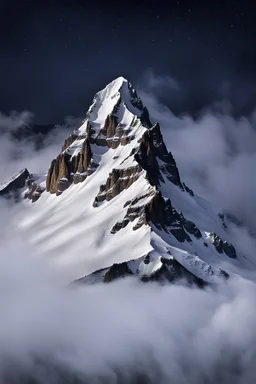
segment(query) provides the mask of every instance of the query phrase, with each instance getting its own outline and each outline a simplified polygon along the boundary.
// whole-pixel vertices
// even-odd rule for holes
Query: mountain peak
[[[145,108],[144,107],[142,101],[138,96],[136,91],[132,84],[122,77],[118,77],[118,78],[109,83],[105,88],[97,92],[94,97],[92,105],[90,106],[86,115],[86,119],[94,123],[94,125],[102,125],[106,119],[108,115],[117,115],[118,111],[121,113],[125,110],[132,115],[140,117],[143,113]],[[83,132],[83,127],[81,127],[80,131]]]
[[[214,282],[220,276],[226,276],[218,267],[218,261],[236,258],[236,252],[231,243],[224,217],[220,217],[212,206],[195,195],[182,181],[174,158],[165,145],[159,124],[152,125],[147,110],[132,84],[122,77],[118,77],[95,95],[82,126],[71,134],[65,141],[59,154],[51,163],[46,179],[41,183],[31,182],[25,195],[36,204],[34,210],[39,212],[35,219],[42,243],[50,251],[57,247],[61,256],[76,269],[76,277],[118,264],[110,274],[117,275],[131,273],[143,278],[161,272],[167,273],[169,268],[171,280],[173,268],[177,273],[177,263],[194,275],[206,282]],[[53,221],[58,223],[55,229],[52,225]]]

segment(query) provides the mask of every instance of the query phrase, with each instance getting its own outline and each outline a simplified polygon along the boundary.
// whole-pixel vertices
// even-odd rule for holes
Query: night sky
[[[175,113],[194,112],[217,100],[229,99],[232,103],[236,114],[248,113],[254,109],[256,104],[256,52],[255,48],[256,26],[256,3],[245,1],[211,1],[206,0],[182,1],[131,1],[127,2],[95,1],[79,1],[1,0],[0,5],[0,82],[1,86],[0,99],[0,110],[5,113],[15,110],[28,110],[36,113],[36,120],[41,123],[60,123],[66,115],[83,116],[95,92],[105,86],[108,82],[121,75],[127,78],[136,85],[147,85],[147,73],[173,78],[179,85],[179,90],[168,91],[164,88],[158,93]]]

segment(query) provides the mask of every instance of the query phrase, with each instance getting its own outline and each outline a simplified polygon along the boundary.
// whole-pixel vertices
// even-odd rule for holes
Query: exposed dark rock
[[[80,172],[81,173],[87,171],[88,168],[92,159],[92,153],[90,145],[88,140],[86,138],[83,143],[81,152],[79,154],[77,157],[77,163],[78,161],[77,169],[73,170],[76,172]]]
[[[203,280],[198,278],[181,265],[179,262],[174,259],[161,258],[162,265],[160,269],[151,275],[144,275],[140,278],[143,282],[158,281],[163,283],[167,281],[173,283],[178,281],[182,279],[190,285],[195,285],[201,288],[205,287],[207,284]],[[109,282],[121,278],[134,275],[130,269],[127,262],[124,262],[119,264],[115,264],[106,272],[103,282]],[[146,265],[150,263],[150,254],[145,256],[143,261]],[[223,278],[225,273],[223,270]],[[228,274],[225,275],[228,277]]]
[[[193,190],[191,190],[183,181],[183,185],[186,192],[187,192],[192,196],[194,196],[194,194]]]
[[[135,137],[131,137],[124,135],[123,137],[122,135],[120,142],[121,146],[125,146],[125,145],[129,144],[129,142]]]
[[[129,220],[126,216],[122,222],[118,222],[113,226],[111,230],[111,234],[114,234],[123,228],[125,228],[128,224],[130,220]]]
[[[143,259],[144,264],[148,265],[149,264],[151,260],[150,259],[150,252],[144,257],[144,261]]]
[[[143,105],[142,101],[138,96],[136,91],[133,87],[133,86],[129,81],[128,83],[128,88],[130,96],[130,100],[133,106],[140,110],[143,110]]]
[[[161,260],[162,266],[154,273],[150,275],[144,275],[140,278],[143,282],[147,282],[156,281],[160,283],[164,283],[168,282],[173,283],[183,280],[185,282],[189,285],[195,285],[200,288],[203,288],[208,285],[205,281],[197,277],[180,264],[174,257],[169,259],[162,257]],[[117,263],[113,264],[110,268],[102,269],[75,281],[74,283],[93,284],[99,282],[111,282],[120,278],[124,278],[128,276],[137,276],[141,273],[139,267],[134,274],[129,267],[129,262],[124,262],[122,263]],[[144,264],[148,265],[151,262],[150,253],[145,256],[143,260]],[[229,274],[222,270],[220,272],[220,276],[225,280],[229,279]]]
[[[184,217],[181,213],[179,214],[181,218],[181,222],[183,225],[186,231],[193,235],[198,239],[202,238],[202,235],[199,229],[193,222],[188,220],[184,218]]]
[[[43,192],[44,192],[45,188],[43,188],[39,183],[39,185],[35,182],[33,178],[29,177],[27,180],[27,186],[28,188],[26,192],[25,193],[24,198],[26,198],[34,202],[38,200]]]
[[[151,185],[159,185],[160,181],[164,182],[161,172],[166,175],[167,178],[176,185],[177,185],[183,190],[184,188],[181,182],[177,166],[175,161],[171,153],[167,151],[167,149],[164,143],[159,124],[155,124],[152,128],[145,132],[140,141],[140,145],[138,150],[135,156],[136,161],[141,165],[141,167],[147,171],[147,177]],[[158,159],[161,161],[160,163],[156,160]]]
[[[223,246],[223,250],[225,254],[229,257],[233,259],[237,258],[235,247],[231,244],[225,241],[224,240]]]
[[[145,220],[144,215],[140,215],[140,216],[137,222],[133,227],[133,229],[134,231],[140,228],[145,224]]]
[[[125,277],[133,274],[129,268],[126,261],[122,263],[118,264],[113,264],[110,268],[106,273],[104,277],[104,282],[110,282],[116,279]]]
[[[111,145],[109,146],[113,149],[115,149],[119,146],[120,142],[120,139],[118,138],[114,138],[110,143]]]
[[[93,139],[89,140],[92,142],[90,143],[95,143],[96,145],[101,146],[103,147],[107,145],[107,143],[106,138],[101,136],[102,137],[98,136],[96,138],[92,140]]]
[[[181,265],[175,258],[171,259],[167,259],[162,257],[161,260],[162,264],[163,264],[161,268],[155,273],[149,277],[150,282],[151,281],[156,281],[163,282],[167,280],[169,282],[173,283],[178,281],[182,279],[188,283],[190,285],[195,285],[201,288],[205,287],[207,285],[203,280],[198,278]]]
[[[71,135],[66,139],[65,140],[61,150],[62,152],[68,148],[78,137],[78,135],[73,134]]]
[[[58,180],[58,189],[56,194],[59,195],[67,189],[70,185],[70,184],[69,180],[65,178],[62,178]]]
[[[120,169],[113,169],[104,185],[100,186],[100,190],[98,194],[95,199],[95,203],[105,200],[109,201],[116,196],[125,189],[127,189],[131,185],[138,179],[141,169],[139,165],[131,167]]]
[[[145,107],[144,106],[143,111],[140,117],[140,118],[142,125],[148,128],[151,128],[152,126],[152,124],[150,120],[148,109]]]
[[[131,200],[129,200],[124,204],[123,208],[127,207],[129,204],[130,206]]]
[[[46,189],[51,193],[57,193],[58,191],[58,183],[59,179],[63,179],[64,178],[68,180],[69,180],[70,176],[70,166],[69,162],[70,156],[64,154],[60,154],[57,158],[53,160],[49,169],[48,172],[46,183]]]
[[[212,232],[210,235],[213,244],[218,253],[222,253],[224,252],[227,256],[234,259],[237,257],[235,248],[232,244],[222,240],[219,236],[216,235],[216,233]]]
[[[75,173],[73,176],[73,183],[76,184],[77,184],[84,181],[87,177],[87,175],[85,172],[81,174],[79,173]]]
[[[161,192],[157,191],[154,196],[151,200],[145,207],[145,218],[147,223],[152,222],[158,230],[164,230],[168,233],[171,233],[179,242],[190,241],[192,240],[190,238],[184,229],[182,222],[184,218],[172,207],[170,199],[163,199]]]
[[[86,176],[92,173],[97,166],[97,164],[93,163],[91,147],[90,148],[89,140],[85,139],[82,146],[81,151],[77,156],[72,157],[66,152],[60,154],[57,158],[53,160],[49,169],[46,182],[46,189],[51,193],[60,193],[57,191],[62,191],[68,187],[72,183],[74,177],[74,182],[77,183],[85,180]],[[67,179],[67,183],[60,182],[60,189],[59,186],[59,179]]]

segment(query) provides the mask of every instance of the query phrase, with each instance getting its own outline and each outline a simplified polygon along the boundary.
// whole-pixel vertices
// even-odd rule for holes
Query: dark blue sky
[[[0,2],[0,110],[6,113],[11,110],[21,110],[28,109],[36,114],[38,122],[61,122],[66,115],[83,116],[95,92],[114,78],[123,75],[136,85],[150,68],[157,75],[169,75],[178,81],[181,90],[176,100],[170,97],[169,106],[177,113],[197,110],[222,97],[229,98],[234,105],[236,113],[244,113],[254,108],[256,99],[256,62],[255,45],[256,29],[255,25],[256,7],[253,2],[243,1],[169,1],[131,1],[127,2],[93,1],[86,5],[87,1],[55,1],[9,0]],[[168,103],[168,94],[163,94],[164,100]]]

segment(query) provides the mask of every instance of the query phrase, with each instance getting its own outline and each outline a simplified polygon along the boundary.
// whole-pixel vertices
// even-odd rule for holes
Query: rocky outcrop
[[[136,108],[141,111],[143,111],[143,105],[142,100],[138,96],[136,91],[133,86],[129,81],[128,83],[128,87],[130,98],[131,104]]]
[[[92,143],[94,143],[99,146],[106,146],[109,148],[116,149],[120,145],[127,145],[130,141],[134,139],[135,136],[129,135],[131,128],[124,126],[118,122],[117,117],[113,114],[109,114],[107,117],[103,128],[101,128],[99,134],[95,136],[91,136],[90,141]]]
[[[30,175],[30,174],[26,168],[21,171],[8,182],[0,185],[0,196],[9,196],[13,195],[18,196],[19,192],[19,190],[25,187],[26,186],[26,182]]]
[[[141,115],[140,118],[142,125],[148,128],[151,128],[152,126],[152,124],[150,120],[148,109],[145,107],[144,107]]]
[[[117,263],[113,264],[110,268],[106,268],[105,270],[100,270],[93,273],[77,280],[73,283],[80,284],[93,284],[101,282],[107,283],[123,278],[131,276],[136,276],[140,278],[142,282],[155,282],[164,283],[168,282],[171,283],[175,283],[180,280],[184,281],[190,285],[195,285],[201,288],[205,287],[208,284],[202,280],[198,278],[181,265],[174,257],[169,259],[161,257],[161,267],[155,272],[150,275],[145,274],[141,275],[139,266],[137,271],[132,271],[129,266],[130,262]],[[144,257],[143,263],[147,265],[151,262],[149,254]],[[131,260],[132,263],[136,262],[140,265],[140,261]],[[223,274],[223,278],[229,278],[228,274],[225,273],[225,277]]]
[[[183,181],[183,184],[185,191],[191,195],[192,196],[194,196],[194,194],[193,190],[191,190]]]
[[[108,178],[105,184],[101,185],[99,192],[95,199],[94,204],[95,208],[97,205],[97,203],[107,200],[108,201],[112,199],[122,192],[123,190],[128,188],[137,180],[141,172],[141,168],[138,164],[137,166],[129,167],[130,168],[113,169]]]
[[[77,183],[85,180],[86,177],[94,172],[98,165],[93,160],[93,156],[90,144],[88,139],[85,139],[83,143],[80,151],[77,156],[71,156],[68,151],[62,152],[57,158],[53,160],[50,167],[48,171],[46,183],[46,189],[51,193],[61,194],[64,190],[68,188],[73,181]]]
[[[223,253],[223,252],[229,257],[233,259],[234,259],[237,257],[235,248],[232,244],[222,240],[216,233],[212,232],[211,232],[209,236],[210,236],[212,243],[217,251],[219,253]]]
[[[170,199],[163,199],[161,192],[157,191],[155,195],[151,200],[145,207],[145,223],[151,223],[159,230],[163,230],[168,233],[172,235],[180,242],[186,241],[190,242],[192,241],[190,237],[187,233],[184,227],[184,217],[178,213],[172,205]]]
[[[93,156],[89,142],[87,139],[85,139],[82,146],[81,152],[76,157],[72,158],[72,169],[73,173],[77,172],[81,173],[86,172],[91,164],[92,156]]]
[[[51,193],[57,193],[59,189],[59,180],[64,178],[65,179],[69,180],[70,176],[70,156],[64,154],[60,154],[57,158],[53,160],[49,169],[48,172],[46,183],[46,190],[50,192]]]
[[[136,160],[147,173],[147,177],[151,185],[155,185],[158,186],[160,182],[164,182],[162,174],[164,174],[170,181],[184,190],[184,187],[181,182],[178,169],[175,161],[171,153],[167,151],[167,149],[164,143],[159,124],[157,124],[144,133],[140,141],[140,145],[135,157]]]
[[[25,193],[24,198],[26,198],[32,201],[32,203],[36,202],[40,197],[41,195],[45,190],[46,189],[39,184],[37,183],[33,177],[29,177],[27,180],[27,187],[28,187]]]
[[[145,282],[152,281],[163,282],[163,283],[167,281],[171,283],[175,283],[180,280],[186,281],[187,284],[191,285],[195,285],[200,288],[204,287],[208,284],[194,275],[185,268],[174,258],[166,259],[168,258],[161,258],[162,266],[157,271],[150,276],[143,276],[141,280]]]
[[[106,273],[103,280],[106,284],[106,282],[110,282],[117,279],[126,277],[133,274],[129,268],[127,262],[122,262],[124,263],[117,264],[113,264]]]
[[[105,121],[104,127],[99,131],[107,138],[112,138],[114,135],[115,137],[116,130],[118,123],[117,117],[115,115],[111,114],[109,115],[108,115]]]
[[[133,222],[137,218],[137,223],[133,226],[133,230],[137,230],[143,225],[154,225],[158,230],[162,230],[172,235],[180,242],[186,241],[191,242],[192,240],[189,234],[194,236],[197,239],[201,239],[202,235],[200,230],[193,222],[186,219],[182,213],[177,212],[171,203],[170,199],[163,199],[161,192],[151,189],[148,194],[136,198],[131,201],[127,201],[123,208],[127,208],[126,214],[123,221],[116,223],[111,230],[112,235],[113,234],[127,226],[129,222]],[[139,205],[139,201],[144,199],[151,196],[152,196],[149,203]]]
[[[74,134],[71,135],[66,139],[65,140],[61,150],[61,152],[65,151],[78,137],[78,135]]]

